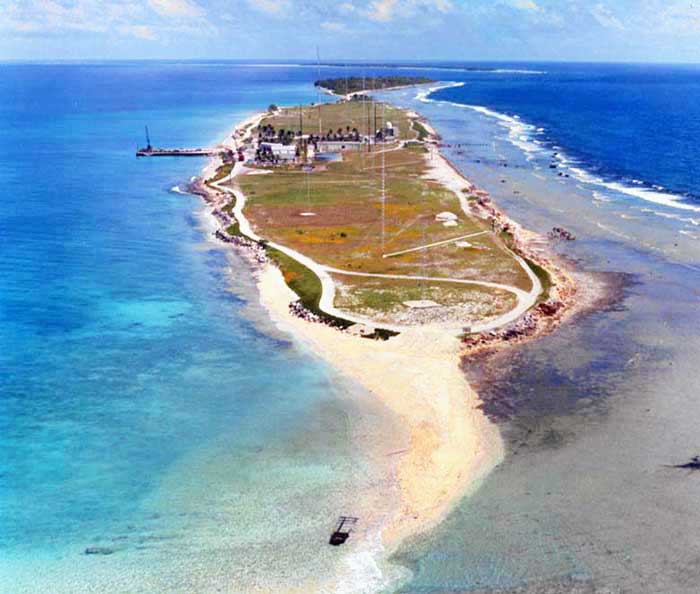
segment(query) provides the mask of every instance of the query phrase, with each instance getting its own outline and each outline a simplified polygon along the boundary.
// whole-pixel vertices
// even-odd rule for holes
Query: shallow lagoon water
[[[600,309],[582,315],[552,335],[497,356],[465,362],[463,367],[484,400],[484,410],[500,425],[509,448],[506,458],[473,496],[462,501],[440,527],[406,545],[395,558],[412,569],[413,578],[401,592],[522,592],[689,593],[697,591],[700,542],[693,528],[699,521],[697,476],[671,467],[689,460],[700,448],[697,427],[700,409],[694,389],[699,379],[696,362],[700,354],[698,244],[690,231],[695,225],[682,209],[656,204],[560,173],[569,171],[554,156],[568,147],[540,147],[537,154],[523,150],[510,127],[491,114],[444,103],[415,100],[415,92],[395,92],[395,100],[426,115],[442,135],[446,154],[478,185],[488,190],[504,211],[526,227],[546,234],[555,225],[571,230],[578,240],[558,243],[556,249],[580,270],[608,283],[611,299]]]
[[[0,393],[0,591],[15,594],[41,592],[253,591],[257,588],[292,585],[338,572],[369,571],[367,562],[353,571],[351,549],[332,555],[325,543],[338,515],[355,511],[365,517],[357,493],[383,493],[385,503],[367,497],[366,504],[380,511],[393,494],[383,487],[388,465],[376,456],[393,424],[371,398],[291,342],[291,337],[273,326],[260,305],[246,260],[213,243],[200,199],[177,192],[206,164],[202,159],[135,159],[135,146],[142,143],[146,123],[155,145],[203,146],[217,141],[238,121],[274,101],[281,104],[316,100],[309,73],[216,64],[110,64],[57,66],[5,65],[0,93],[0,116],[8,133],[3,139],[0,178]],[[84,555],[87,547],[107,549],[110,555]],[[357,582],[374,584],[372,575],[354,575]]]
[[[202,160],[135,160],[133,151],[148,123],[155,144],[205,145],[217,141],[233,122],[269,104],[316,100],[313,68],[259,68],[219,63],[64,66],[3,66],[0,115],[8,133],[0,144],[0,390],[0,590],[14,593],[199,591],[246,592],[283,586],[309,589],[319,575],[341,575],[336,591],[384,591],[439,592],[696,592],[698,540],[690,527],[698,524],[696,477],[668,467],[698,453],[697,405],[698,249],[692,213],[654,204],[549,169],[557,149],[548,145],[523,154],[523,141],[494,117],[463,108],[415,101],[415,90],[392,93],[390,97],[427,115],[449,144],[465,144],[446,153],[520,223],[545,234],[555,224],[571,229],[579,238],[557,248],[583,270],[608,274],[620,298],[539,341],[488,361],[465,362],[465,370],[484,397],[486,411],[500,424],[510,447],[505,462],[435,530],[408,543],[394,559],[406,569],[376,565],[378,548],[368,556],[352,549],[339,558],[324,544],[334,517],[362,503],[369,511],[393,505],[381,454],[391,421],[371,399],[291,343],[260,310],[246,263],[210,242],[198,200],[169,190],[199,172]],[[523,73],[452,73],[470,84],[511,82]],[[112,555],[83,555],[87,546],[112,548]]]

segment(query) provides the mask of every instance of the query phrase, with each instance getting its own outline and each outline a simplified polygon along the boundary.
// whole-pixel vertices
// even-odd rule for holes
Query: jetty
[[[148,127],[146,125],[146,134],[147,146],[144,148],[137,148],[136,157],[156,157],[179,156],[193,157],[204,156],[213,156],[223,152],[223,149],[215,147],[203,148],[156,148],[152,146]]]
[[[136,152],[136,157],[150,157],[185,156],[189,157],[202,156],[214,156],[224,151],[219,148],[163,148],[157,148],[148,146],[145,148],[138,148]]]

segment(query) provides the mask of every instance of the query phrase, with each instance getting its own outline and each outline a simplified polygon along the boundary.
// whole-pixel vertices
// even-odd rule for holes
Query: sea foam
[[[552,159],[556,161],[560,171],[564,170],[577,180],[585,184],[601,187],[616,193],[650,202],[670,208],[696,212],[700,212],[700,206],[692,204],[679,195],[669,191],[662,186],[649,184],[639,179],[634,179],[630,183],[614,180],[608,180],[584,168],[574,159],[566,155],[558,145],[550,145],[553,150],[542,148],[542,141],[536,141],[534,136],[544,134],[545,129],[523,122],[519,115],[512,116],[478,105],[464,104],[451,101],[431,99],[430,95],[441,89],[463,86],[465,83],[451,83],[426,90],[418,94],[416,98],[423,102],[440,103],[464,109],[469,109],[489,118],[496,120],[500,125],[508,129],[508,141],[523,152],[527,160],[532,161],[538,153],[544,154],[550,153]],[[593,195],[595,200],[605,201],[599,192]]]

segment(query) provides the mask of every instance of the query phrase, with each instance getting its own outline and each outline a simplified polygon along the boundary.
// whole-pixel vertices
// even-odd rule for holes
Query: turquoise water
[[[121,64],[0,66],[0,344],[0,593],[33,594],[280,591],[361,592],[574,592],[695,594],[698,582],[697,495],[695,476],[668,468],[698,454],[698,296],[700,245],[694,177],[679,155],[694,141],[683,134],[672,135],[680,168],[667,158],[655,162],[653,136],[631,163],[622,142],[612,156],[602,149],[631,131],[617,129],[609,144],[604,125],[585,115],[597,86],[623,85],[638,102],[650,77],[597,66],[529,65],[524,72],[449,73],[468,87],[432,98],[477,103],[481,110],[417,98],[415,89],[390,94],[393,100],[424,113],[444,136],[448,156],[517,220],[543,234],[557,224],[574,231],[578,241],[555,246],[563,256],[610,288],[604,306],[539,341],[496,358],[463,364],[484,399],[484,410],[500,426],[507,443],[507,457],[474,496],[461,501],[440,527],[407,543],[388,567],[366,521],[367,553],[352,545],[339,552],[325,545],[336,516],[345,513],[379,517],[398,504],[385,454],[396,449],[398,430],[378,403],[314,358],[273,325],[259,305],[250,269],[236,254],[215,244],[198,198],[175,192],[206,164],[200,159],[137,160],[133,153],[147,123],[155,145],[203,146],[220,140],[234,122],[269,105],[315,100],[315,67],[258,67],[226,63],[127,63]],[[673,69],[661,71],[658,93],[675,83],[687,93],[696,89],[692,70],[673,81]],[[557,105],[557,117],[546,107],[567,84],[580,85],[582,79],[591,85],[575,88],[577,101]],[[110,555],[84,555],[86,547],[103,547]],[[666,121],[681,127],[684,118],[676,111]],[[660,95],[651,93],[646,111]]]
[[[238,121],[272,103],[289,104],[317,99],[307,71],[208,64],[114,64],[57,66],[1,65],[0,114],[4,135],[0,144],[0,537],[0,592],[100,592],[220,590],[246,592],[267,581],[286,584],[292,565],[302,574],[311,567],[333,569],[321,550],[336,517],[356,506],[351,501],[374,479],[378,466],[352,441],[356,431],[367,431],[367,419],[384,415],[361,392],[295,346],[271,324],[260,307],[246,262],[212,242],[199,198],[170,191],[184,186],[206,163],[201,159],[135,159],[135,146],[142,143],[146,123],[156,146],[201,146],[216,142]],[[87,546],[113,549],[111,556],[84,556]]]

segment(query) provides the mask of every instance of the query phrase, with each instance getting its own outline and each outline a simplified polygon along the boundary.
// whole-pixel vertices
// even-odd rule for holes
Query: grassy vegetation
[[[314,86],[319,86],[332,91],[337,94],[342,95],[368,90],[376,90],[404,86],[433,83],[433,79],[422,77],[386,76],[388,77],[354,77],[325,79],[316,81]]]
[[[418,140],[422,141],[430,136],[428,131],[422,123],[417,120],[413,121],[413,127],[416,131]]]
[[[226,232],[229,236],[234,237],[236,236],[243,237],[243,235],[240,230],[240,228],[238,222],[235,222],[226,228]]]
[[[345,328],[352,326],[353,322],[329,315],[320,309],[320,301],[322,294],[322,284],[317,275],[310,269],[295,259],[275,248],[265,245],[267,255],[280,269],[286,283],[299,297],[301,304],[310,311],[338,327]]]
[[[404,303],[408,301],[429,300],[448,308],[461,307],[483,317],[501,314],[515,306],[515,296],[510,292],[474,285],[429,281],[418,281],[332,275],[338,287],[336,306],[343,310],[370,317],[384,323],[400,323],[400,319],[408,310]]]
[[[322,285],[320,280],[316,274],[306,266],[277,249],[267,246],[266,249],[267,255],[272,259],[282,272],[286,283],[299,297],[301,302],[306,308],[315,313],[319,312],[319,306],[322,293]]]
[[[523,256],[523,259],[532,270],[539,280],[542,286],[542,291],[538,299],[538,303],[546,301],[549,297],[550,290],[552,287],[552,280],[550,274],[541,266],[532,260]]]
[[[348,270],[388,274],[413,274],[486,280],[509,283],[528,290],[529,279],[517,262],[503,248],[501,241],[489,233],[469,240],[474,249],[462,249],[451,244],[390,258],[382,258],[385,254],[489,230],[488,223],[460,214],[458,227],[444,227],[434,216],[443,211],[460,212],[459,204],[454,194],[437,183],[423,178],[427,168],[423,154],[413,149],[401,149],[384,153],[386,200],[384,210],[384,243],[382,247],[381,154],[346,152],[343,162],[329,164],[326,169],[307,174],[296,171],[277,171],[272,175],[245,176],[237,180],[241,189],[250,198],[246,208],[247,215],[270,239],[306,254],[320,263]],[[312,212],[316,216],[302,217],[303,212]]]
[[[230,175],[234,165],[233,163],[227,163],[218,168],[214,176],[206,181],[207,185],[218,182],[224,179]]]
[[[539,296],[537,302],[538,303],[546,301],[549,297],[549,293],[552,286],[552,280],[549,273],[541,266],[534,261],[519,253],[520,252],[516,249],[513,234],[505,230],[500,233],[502,239],[507,246],[521,257],[537,277],[542,285],[542,291]]]
[[[256,229],[268,239],[303,253],[321,264],[350,271],[479,280],[503,283],[529,290],[532,282],[507,247],[513,243],[509,234],[493,235],[488,222],[462,212],[457,196],[439,183],[428,179],[428,164],[423,146],[401,147],[397,142],[371,148],[373,152],[345,150],[342,161],[318,165],[311,173],[292,167],[276,168],[272,174],[239,176],[235,182],[248,197],[246,215]],[[305,130],[317,132],[319,120],[324,128],[357,127],[377,110],[398,129],[402,140],[414,139],[422,127],[413,130],[412,121],[403,110],[370,102],[345,102],[280,110],[263,121],[278,128],[298,129],[300,110]],[[418,299],[416,284],[409,287],[383,279],[375,288],[355,283],[353,299],[336,301],[336,305],[354,311],[387,312],[406,311],[402,302]],[[512,306],[512,294],[489,288],[442,286],[436,281],[427,298],[445,305],[472,304],[485,315]],[[276,250],[270,250],[270,256],[281,267],[288,285],[298,294],[305,308],[320,315],[321,282],[312,271]],[[464,247],[452,242],[390,258],[382,255],[477,233]],[[445,210],[458,215],[457,226],[446,227],[434,217]],[[382,168],[384,175],[385,199],[382,203]],[[354,285],[345,278],[339,279],[342,285]]]

